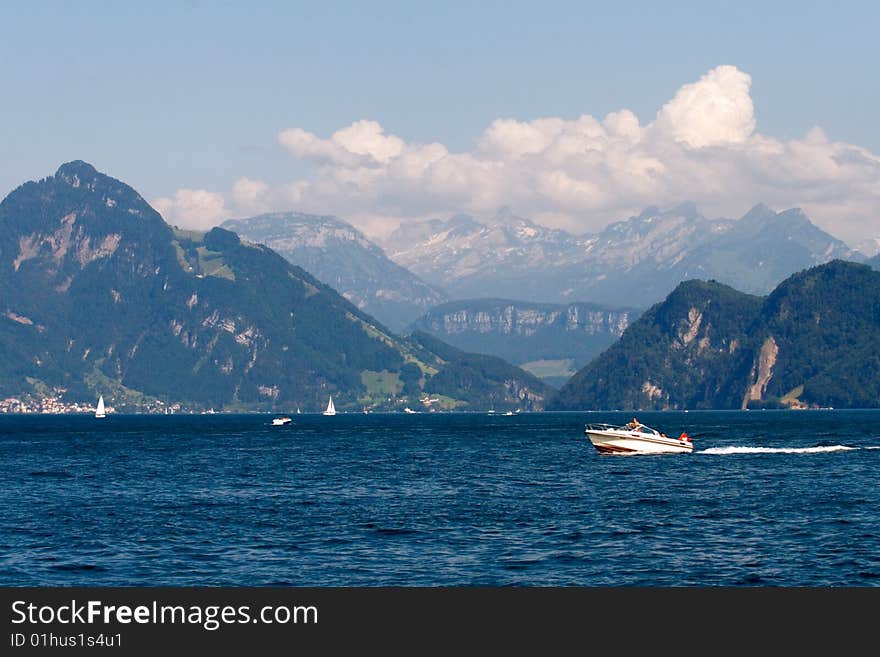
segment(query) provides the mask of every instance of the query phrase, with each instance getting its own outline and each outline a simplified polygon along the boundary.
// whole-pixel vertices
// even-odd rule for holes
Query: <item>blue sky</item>
[[[572,122],[587,114],[601,122],[608,113],[628,108],[645,128],[681,88],[722,65],[732,66],[749,78],[755,133],[787,144],[819,126],[827,140],[880,154],[880,133],[877,129],[880,11],[874,3],[702,2],[654,3],[473,2],[400,3],[42,2],[0,3],[0,86],[3,90],[0,174],[0,196],[26,180],[49,175],[63,162],[80,158],[135,187],[148,199],[174,200],[178,190],[200,190],[223,197],[222,214],[240,214],[258,206],[235,201],[236,181],[259,181],[263,208],[281,209],[300,200],[306,209],[360,215],[363,226],[378,226],[383,219],[482,209],[476,182],[454,192],[421,185],[392,197],[364,187],[362,170],[327,173],[335,181],[357,177],[360,192],[334,208],[339,189],[281,194],[282,187],[314,178],[316,167],[341,165],[339,158],[311,155],[279,144],[280,132],[296,127],[322,140],[357,121],[370,120],[408,145],[439,143],[450,153],[486,154],[477,147],[494,121],[511,118],[524,125],[546,116]],[[561,200],[546,190],[521,202],[522,211],[565,227],[589,229],[644,202],[649,191],[621,192],[600,202]],[[769,199],[779,205],[802,202],[834,227],[833,211],[855,187],[863,198],[838,221],[849,239],[880,235],[880,226],[869,221],[877,171],[870,162],[854,174],[850,186],[800,200],[796,192]],[[713,203],[709,196],[700,205],[731,214],[765,197]],[[671,189],[684,170],[664,181],[658,202],[671,202],[691,189]],[[774,185],[805,186],[802,177]],[[177,204],[178,219],[186,221],[185,204]],[[486,195],[485,209],[499,195]],[[741,182],[741,197],[751,191]]]

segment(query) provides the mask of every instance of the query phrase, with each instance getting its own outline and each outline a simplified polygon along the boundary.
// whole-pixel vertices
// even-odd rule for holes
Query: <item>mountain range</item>
[[[321,281],[264,245],[243,243],[235,233],[218,227],[204,233],[173,229],[133,188],[98,171],[83,161],[63,164],[53,176],[21,185],[0,202],[0,397],[54,397],[67,400],[95,400],[101,393],[109,404],[121,410],[160,410],[172,407],[227,410],[321,410],[332,393],[338,409],[398,409],[408,404],[450,409],[508,408],[541,409],[550,389],[535,377],[495,357],[464,353],[425,334],[401,338]]]
[[[766,297],[751,296],[714,281],[685,281],[664,300],[649,309],[623,333],[623,337],[567,382],[549,405],[555,410],[616,409],[725,409],[835,407],[880,407],[880,273],[863,264],[837,260],[790,275]]]
[[[422,222],[405,222],[379,245],[336,216],[277,213],[224,222],[223,226],[254,242],[265,244],[339,290],[345,297],[395,331],[424,331],[464,350],[497,355],[533,373],[557,387],[619,337],[623,329],[643,309],[664,298],[681,280],[716,280],[748,293],[764,295],[789,274],[834,258],[859,259],[859,254],[818,228],[798,208],[777,213],[760,203],[738,220],[704,218],[692,202],[664,211],[651,207],[594,235],[576,236],[565,231],[543,227],[503,209],[487,224],[465,215]]]
[[[221,226],[238,234],[244,239],[266,245],[292,263],[300,266],[335,289],[359,308],[373,316],[393,330],[400,331],[427,310],[448,300],[444,293],[421,280],[418,276],[390,260],[381,248],[369,240],[352,225],[335,217],[294,213],[271,213],[243,219],[225,221]]]
[[[549,403],[554,409],[631,408],[727,408],[879,405],[880,271],[838,258],[860,256],[814,226],[799,209],[778,213],[759,205],[738,220],[707,220],[690,204],[663,213],[653,208],[588,238],[578,238],[507,215],[489,227],[463,216],[400,227],[390,244],[413,244],[406,257],[433,275],[448,271],[447,290],[505,277],[499,267],[509,266],[525,297],[565,271],[592,292],[618,290],[613,304],[528,302],[494,298],[462,300],[434,306],[445,294],[388,260],[379,248],[339,219],[296,214],[265,215],[225,225],[249,230],[249,241],[222,227],[203,232],[174,229],[129,186],[78,160],[62,165],[53,176],[23,184],[0,202],[0,397],[94,400],[100,393],[117,409],[321,410],[332,393],[339,409],[545,409],[553,392],[547,381],[559,383],[584,364]],[[348,295],[364,307],[400,300],[398,324],[429,307],[401,336],[289,258],[299,257],[351,284]],[[649,299],[669,285],[674,289],[642,314],[637,306],[619,307],[621,301]],[[722,272],[743,282],[741,290],[705,273]],[[786,278],[766,293],[752,294],[777,277]],[[287,259],[265,243],[290,246]],[[808,262],[787,279],[782,272]],[[531,374],[507,362],[504,357],[530,368]],[[880,268],[880,255],[865,262]],[[551,273],[539,282],[542,265]]]
[[[691,279],[716,280],[751,294],[766,294],[791,273],[835,259],[859,260],[861,256],[842,242],[816,227],[799,208],[776,212],[759,203],[738,220],[705,218],[691,202],[663,212],[654,206],[631,218],[611,224],[597,234],[579,236],[540,226],[505,209],[486,224],[464,215],[418,223],[405,223],[381,242],[391,259],[443,290],[454,300],[488,297],[540,302],[567,303],[577,301],[645,308],[663,299],[681,281]]]
[[[429,333],[463,350],[498,356],[531,372],[552,386],[560,386],[581,368],[614,342],[641,312],[635,309],[618,308],[587,303],[547,304],[499,299],[456,300],[433,308],[411,325],[410,329]]]

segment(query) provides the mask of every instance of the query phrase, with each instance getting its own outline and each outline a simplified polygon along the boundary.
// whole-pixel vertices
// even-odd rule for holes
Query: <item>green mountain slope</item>
[[[552,390],[539,379],[495,356],[464,352],[422,332],[415,332],[410,338],[413,342],[442,360],[446,364],[429,381],[431,390],[435,393],[454,399],[471,399],[483,408],[510,409],[512,400],[514,406],[520,410],[542,406],[544,397]]]
[[[682,283],[666,300],[650,309],[624,333],[620,340],[572,378],[549,404],[550,409],[646,409],[784,407],[879,407],[880,398],[880,273],[865,265],[837,260],[789,276],[766,298],[752,297],[718,284],[693,281]]]
[[[751,329],[753,354],[732,374],[737,381],[745,380],[747,387],[742,397],[735,387],[729,405],[772,405],[776,402],[839,407],[874,407],[880,404],[880,274],[866,266],[850,262],[833,262],[795,274],[781,284],[767,297],[758,320]]]
[[[716,282],[687,281],[679,285],[664,301],[652,307],[624,332],[621,338],[570,380],[552,401],[552,407],[561,410],[575,410],[583,408],[618,409],[709,408],[714,406],[717,396],[726,386],[726,375],[747,338],[747,331],[760,309],[761,299],[740,292]]]
[[[58,397],[65,400],[93,400],[101,393],[109,404],[123,410],[160,410],[174,403],[190,409],[261,410],[321,410],[332,393],[338,408],[398,408],[433,393],[432,378],[454,366],[416,341],[402,340],[317,279],[264,246],[243,244],[235,234],[217,227],[206,233],[173,230],[133,189],[80,161],[63,165],[54,176],[18,187],[0,205],[0,397]],[[541,408],[546,388],[535,388],[528,374],[519,370],[512,374],[534,395],[527,396],[530,409]],[[481,408],[481,395],[443,399],[446,408]],[[512,408],[523,400],[505,396],[503,381],[496,383],[498,394]]]

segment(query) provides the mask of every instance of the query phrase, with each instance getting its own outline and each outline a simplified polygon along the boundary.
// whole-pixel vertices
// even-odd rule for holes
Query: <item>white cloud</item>
[[[480,141],[480,148],[486,153],[502,157],[518,158],[525,155],[542,153],[554,141],[565,128],[566,124],[562,119],[540,119],[527,123],[522,123],[512,119],[499,119],[493,122],[484,133]]]
[[[698,82],[684,85],[669,102],[665,104],[658,114],[654,128],[692,147],[699,148],[712,145],[741,144],[751,136],[755,129],[754,107],[750,94],[751,77],[732,66],[719,66],[701,77]]]
[[[279,143],[297,158],[311,160],[320,163],[328,162],[343,165],[355,166],[365,161],[332,140],[324,140],[309,132],[299,128],[293,128],[282,131],[278,136]]]
[[[279,143],[296,157],[321,162],[327,162],[347,166],[368,166],[376,164],[383,164],[400,154],[404,147],[404,140],[392,135],[385,135],[382,126],[374,121],[360,120],[336,132],[327,140],[322,139],[311,133],[299,128],[283,130],[278,136]]]
[[[388,132],[376,121],[357,121],[324,139],[299,127],[280,131],[277,141],[295,158],[315,164],[313,176],[275,187],[243,177],[231,192],[236,216],[243,216],[256,208],[338,214],[374,234],[402,220],[464,212],[479,216],[493,215],[499,206],[508,205],[517,213],[577,232],[591,232],[650,205],[668,206],[692,199],[707,215],[737,217],[759,200],[779,209],[802,206],[816,223],[838,237],[852,241],[880,235],[880,157],[858,146],[832,141],[818,127],[800,139],[780,140],[757,132],[750,76],[733,66],[718,66],[694,82],[683,85],[649,123],[642,124],[634,113],[624,108],[600,119],[587,114],[571,119],[548,117],[525,121],[502,117],[489,125],[469,152],[450,152],[442,143],[412,144]],[[174,215],[213,216],[218,209],[216,194],[200,203],[174,198]]]
[[[242,177],[235,182],[233,187],[232,194],[233,199],[237,207],[251,214],[258,214],[266,211],[270,209],[270,185],[262,181],[250,179],[246,177]]]
[[[222,195],[205,190],[181,189],[176,192],[174,198],[160,198],[152,200],[151,204],[163,217],[167,222],[181,227],[202,230],[210,228],[220,223],[226,216],[225,202]]]
[[[334,134],[332,140],[340,145],[351,153],[368,156],[379,163],[385,163],[400,154],[404,146],[403,140],[395,136],[386,136],[380,124],[374,121],[358,121]]]

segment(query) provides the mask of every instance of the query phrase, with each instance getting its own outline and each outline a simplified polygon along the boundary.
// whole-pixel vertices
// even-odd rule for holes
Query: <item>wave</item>
[[[727,455],[734,454],[801,454],[824,453],[843,451],[852,451],[862,449],[877,449],[874,447],[860,448],[838,444],[833,445],[822,445],[818,446],[797,448],[793,447],[789,448],[762,447],[756,446],[736,446],[709,448],[695,452],[701,454]]]

